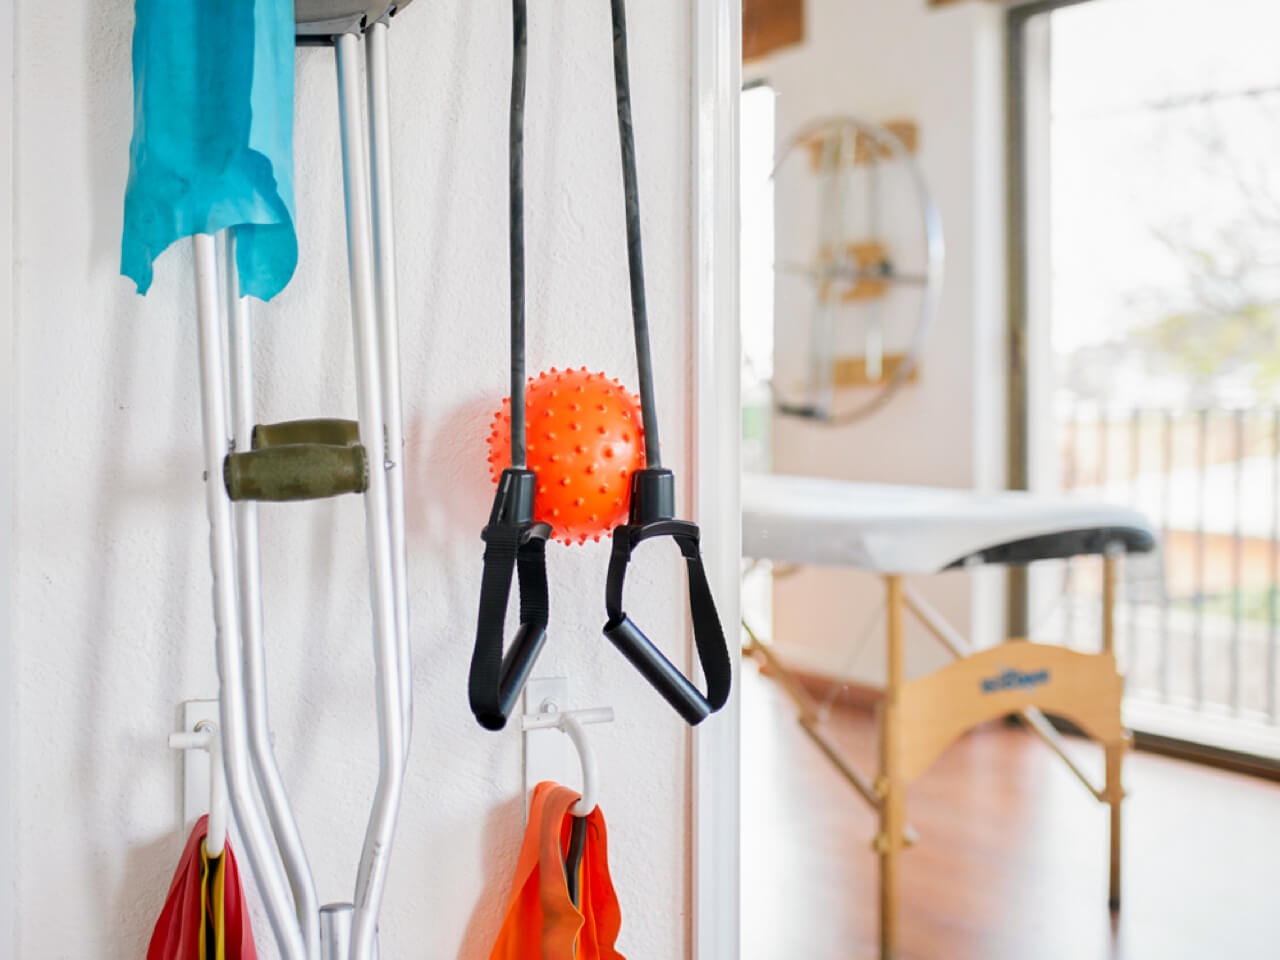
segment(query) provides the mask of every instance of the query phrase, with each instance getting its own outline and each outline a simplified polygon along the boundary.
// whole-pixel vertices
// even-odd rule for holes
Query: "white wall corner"
[[[693,4],[694,63],[693,68],[694,254],[696,258],[692,354],[694,358],[693,437],[696,476],[694,513],[703,530],[703,553],[734,662],[733,696],[722,711],[694,730],[691,778],[692,808],[691,911],[690,952],[694,960],[721,960],[739,955],[739,702],[740,652],[738,642],[740,571],[739,331],[738,302],[738,116],[741,81],[741,5],[734,0]]]

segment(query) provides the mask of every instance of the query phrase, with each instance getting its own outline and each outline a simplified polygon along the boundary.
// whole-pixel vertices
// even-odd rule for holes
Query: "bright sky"
[[[770,177],[774,161],[776,92],[769,86],[757,86],[744,91],[742,98],[741,147],[741,193],[744,202],[741,209],[740,294],[744,363],[743,391],[758,390],[773,374],[774,240],[774,192]]]
[[[1176,257],[1153,236],[1154,229],[1172,230],[1200,249],[1220,250],[1222,232],[1247,215],[1245,194],[1237,183],[1250,183],[1280,201],[1280,3],[1275,0],[1099,0],[1052,13],[1051,108],[1051,190],[1052,324],[1055,349],[1062,352],[1111,339],[1127,327],[1153,319],[1177,299],[1184,271]],[[1280,264],[1280,230],[1253,240],[1259,259]],[[1255,283],[1280,296],[1280,272],[1253,278]],[[1220,136],[1229,162],[1205,145]],[[1213,94],[1212,103],[1176,103]],[[1239,95],[1250,90],[1267,92],[1251,97]]]

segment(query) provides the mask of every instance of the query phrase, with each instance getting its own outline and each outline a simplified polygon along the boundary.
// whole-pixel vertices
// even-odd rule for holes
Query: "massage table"
[[[957,737],[983,722],[1015,714],[1056,752],[1099,802],[1110,805],[1110,907],[1120,905],[1121,764],[1130,740],[1120,718],[1123,687],[1114,652],[1117,563],[1122,554],[1153,551],[1157,536],[1142,513],[1122,507],[1013,491],[982,493],[966,490],[864,483],[773,474],[743,477],[743,555],[781,565],[816,565],[864,570],[884,578],[886,600],[887,677],[879,718],[878,772],[873,780],[860,773],[820,728],[820,711],[800,683],[749,628],[745,652],[764,662],[798,706],[800,725],[879,816],[879,830],[872,845],[879,856],[880,952],[883,960],[896,955],[898,854],[916,839],[905,820],[905,791]],[[992,564],[1011,565],[1086,555],[1103,558],[1102,650],[1092,654],[1020,640],[978,650],[907,583],[905,577]],[[907,681],[903,675],[903,626],[910,613],[956,658],[941,670]],[[1045,713],[1067,720],[1104,748],[1105,782],[1099,788],[1071,758]]]

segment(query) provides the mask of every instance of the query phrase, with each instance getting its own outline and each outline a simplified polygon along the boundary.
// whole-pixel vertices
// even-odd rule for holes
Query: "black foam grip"
[[[724,706],[728,699],[732,682],[731,659],[706,575],[700,551],[700,535],[696,525],[683,521],[666,520],[642,525],[625,525],[615,529],[606,589],[606,605],[609,619],[604,628],[605,635],[646,679],[689,724],[696,725]],[[659,536],[671,536],[679,546],[687,566],[690,611],[698,657],[708,685],[705,695],[669,660],[622,609],[625,579],[632,552],[642,541]]]

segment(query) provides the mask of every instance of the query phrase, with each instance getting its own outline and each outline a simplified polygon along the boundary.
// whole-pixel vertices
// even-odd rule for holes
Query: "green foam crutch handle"
[[[350,447],[360,444],[359,429],[357,421],[341,419],[324,419],[316,418],[290,421],[272,424],[259,424],[254,427],[252,437],[252,450],[258,450],[294,444],[319,444]]]
[[[228,494],[233,501],[258,501],[287,502],[321,499],[349,493],[364,493],[368,486],[368,464],[366,450],[362,445],[347,446],[313,443],[297,443],[228,455],[224,462],[224,480]]]

